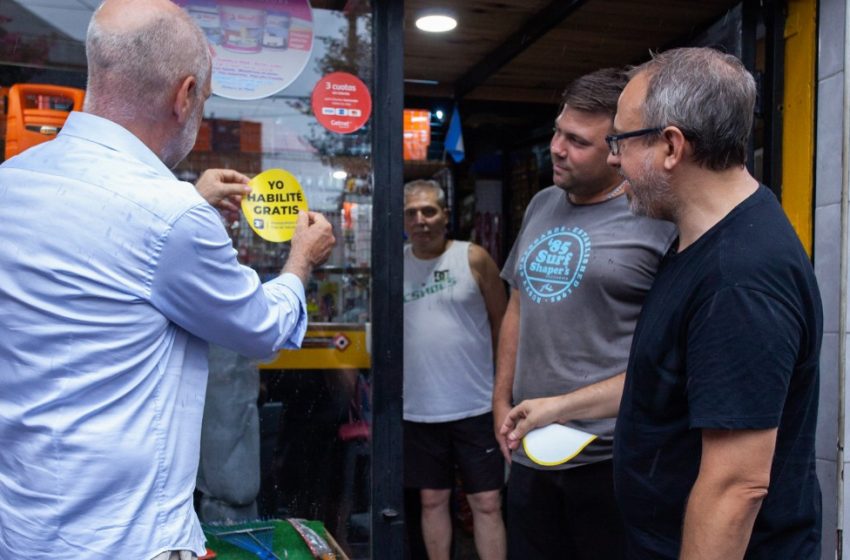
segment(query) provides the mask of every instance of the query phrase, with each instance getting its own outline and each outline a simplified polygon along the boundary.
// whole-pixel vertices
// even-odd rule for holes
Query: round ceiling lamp
[[[435,33],[447,32],[454,29],[457,25],[457,21],[454,17],[441,13],[433,13],[419,17],[415,22],[416,27],[423,31]]]

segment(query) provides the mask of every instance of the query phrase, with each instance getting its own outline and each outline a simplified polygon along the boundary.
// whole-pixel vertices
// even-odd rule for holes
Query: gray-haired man
[[[501,490],[504,485],[504,466],[492,429],[493,355],[506,300],[497,265],[483,247],[471,243],[446,239],[449,214],[441,187],[434,181],[416,180],[404,186],[404,226],[410,241],[404,252],[404,450],[406,487],[419,489],[421,500],[422,536],[430,560],[450,560],[452,529],[450,510],[450,496],[457,466],[472,510],[476,549],[481,560],[503,560],[505,556],[505,532],[501,508]]]
[[[663,261],[636,328],[615,437],[615,477],[618,499],[626,521],[629,558],[727,560],[736,558],[813,560],[820,557],[820,493],[816,477],[814,449],[822,320],[821,302],[811,263],[773,194],[750,175],[744,166],[756,92],[753,78],[735,57],[703,48],[670,50],[635,70],[619,101],[609,159],[630,182],[632,209],[640,214],[673,220],[681,232],[677,243]]]

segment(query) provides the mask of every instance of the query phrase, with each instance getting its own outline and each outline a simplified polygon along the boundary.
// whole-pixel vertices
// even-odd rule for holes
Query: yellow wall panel
[[[815,82],[817,1],[813,0],[789,0],[785,31],[785,60],[782,155],[782,205],[808,253],[812,254],[813,227],[814,109]]]

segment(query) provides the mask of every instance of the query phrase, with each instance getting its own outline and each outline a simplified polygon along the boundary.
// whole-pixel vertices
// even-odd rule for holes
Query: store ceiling
[[[405,0],[404,77],[408,80],[437,82],[431,85],[405,82],[406,96],[555,104],[565,84],[577,76],[601,67],[639,62],[646,58],[649,49],[661,49],[675,42],[683,42],[723,16],[738,0],[656,0],[649,2],[621,0]],[[13,0],[45,20],[53,22],[69,37],[81,42],[90,13],[101,0]],[[430,35],[417,29],[413,21],[424,12],[435,9],[446,10],[456,15],[459,25],[452,32]],[[312,5],[317,8],[344,9],[362,8],[365,0],[313,0]],[[0,0],[0,4],[11,10],[11,0]]]
[[[404,60],[405,92],[407,96],[555,104],[567,82],[585,73],[603,67],[636,63],[646,59],[650,48],[658,50],[677,42],[684,42],[721,17],[738,2],[733,0],[655,0],[651,2],[636,2],[632,0],[421,0],[405,0],[405,49]],[[425,33],[415,28],[414,21],[422,13],[436,8],[448,10],[457,16],[458,26],[452,31],[440,34]],[[436,85],[414,83],[410,80],[436,80]]]

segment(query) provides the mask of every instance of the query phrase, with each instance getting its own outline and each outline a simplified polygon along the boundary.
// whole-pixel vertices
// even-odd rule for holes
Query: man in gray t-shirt
[[[673,224],[633,216],[623,195],[626,188],[616,170],[607,165],[606,134],[610,134],[618,97],[627,80],[621,71],[607,68],[579,78],[566,89],[550,146],[555,185],[538,193],[528,206],[521,230],[501,274],[511,287],[511,296],[501,328],[493,402],[495,428],[505,457],[513,461],[508,486],[507,506],[509,558],[572,558],[615,559],[623,556],[623,531],[613,494],[611,457],[613,428],[634,326],[658,264],[674,236]],[[536,464],[523,450],[512,431],[547,411],[551,401],[557,401],[559,416],[535,425],[557,421],[599,436],[578,455],[561,464]],[[511,412],[512,402],[521,404]]]

